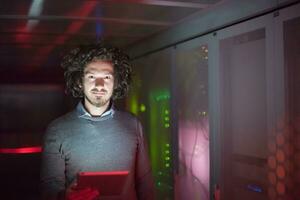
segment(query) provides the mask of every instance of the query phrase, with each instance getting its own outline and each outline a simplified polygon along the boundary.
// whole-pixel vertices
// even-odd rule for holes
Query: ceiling
[[[85,44],[95,42],[100,38],[114,45],[125,48],[162,31],[178,23],[182,23],[191,15],[204,10],[221,2],[223,0],[170,0],[166,1],[162,0],[52,0],[0,0],[0,66],[1,78],[0,83],[4,84],[42,82],[54,82],[62,79],[59,64],[62,54],[71,48],[80,44]]]

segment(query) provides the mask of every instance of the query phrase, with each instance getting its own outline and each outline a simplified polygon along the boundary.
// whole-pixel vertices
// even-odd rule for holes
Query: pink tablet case
[[[79,188],[83,188],[88,187],[95,188],[99,190],[100,196],[104,196],[119,195],[121,194],[127,177],[129,173],[128,171],[112,171],[108,172],[80,172],[78,175],[77,183]]]

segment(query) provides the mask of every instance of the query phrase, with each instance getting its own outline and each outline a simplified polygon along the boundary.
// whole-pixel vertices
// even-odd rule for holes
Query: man
[[[79,172],[129,171],[122,193],[117,199],[132,200],[140,200],[153,199],[153,181],[151,175],[151,170],[147,153],[147,147],[140,122],[132,115],[128,113],[119,111],[114,108],[113,100],[123,97],[127,93],[131,77],[131,67],[128,56],[116,48],[99,43],[99,44],[80,47],[75,49],[65,56],[62,63],[67,89],[73,96],[82,98],[75,110],[53,121],[48,127],[44,139],[41,175],[42,194],[44,199],[85,199],[83,200],[96,199],[99,197],[99,190],[88,188],[76,188],[77,181],[76,178]],[[100,190],[100,198],[104,199],[107,197],[101,195]]]

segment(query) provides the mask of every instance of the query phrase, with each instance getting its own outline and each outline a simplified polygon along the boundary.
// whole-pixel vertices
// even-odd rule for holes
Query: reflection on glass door
[[[222,146],[222,160],[223,196],[225,200],[251,200],[255,199],[259,200],[263,200],[267,199],[266,189],[267,187],[267,172],[266,168],[267,162],[267,121],[265,59],[265,29],[263,28],[229,37],[220,41],[220,57],[223,75],[222,88],[223,97],[222,108],[223,113]]]
[[[300,58],[299,60],[300,52],[299,48],[300,38],[300,12],[299,14],[300,4],[279,11],[278,17],[274,18],[275,24],[275,53],[274,58],[276,66],[275,81],[276,79],[276,92],[275,99],[278,99],[274,108],[275,112],[274,122],[272,128],[272,132],[268,141],[268,198],[271,200],[279,200],[283,199],[294,200],[298,200],[300,196],[299,184],[300,182],[300,135],[299,127],[300,109],[299,97],[300,91]]]
[[[254,199],[263,200],[298,200],[300,196],[299,186],[300,182],[300,47],[300,4],[281,10],[274,15],[268,15],[229,28],[218,33],[220,53],[219,61],[221,77],[221,124],[220,129],[222,150],[221,155],[221,175],[220,180],[222,200],[250,200]]]
[[[176,199],[181,200],[189,199],[190,200],[209,200],[209,131],[208,114],[208,45],[199,45],[199,41],[191,41],[191,42],[178,46],[176,50],[175,84],[174,95],[177,103],[178,121],[178,172],[175,176],[175,187]]]
[[[300,50],[299,46],[300,42],[300,12],[299,14],[300,4],[286,9],[282,11],[276,20],[276,24],[278,31],[276,40],[277,39],[280,45],[278,50],[280,59],[284,74],[284,85],[283,89],[284,99],[283,112],[280,112],[277,118],[274,130],[273,143],[270,143],[269,148],[272,155],[269,161],[269,181],[270,185],[269,190],[269,199],[274,200],[286,199],[293,200],[298,200],[300,196],[300,192],[299,188],[300,182]]]
[[[170,48],[144,57],[140,58],[134,62],[134,79],[135,77],[134,84],[128,99],[127,105],[130,111],[136,115],[141,119],[149,144],[149,153],[156,191],[156,200],[169,200],[173,199],[173,159],[171,126],[173,126],[171,118],[170,97],[170,63],[171,53]]]

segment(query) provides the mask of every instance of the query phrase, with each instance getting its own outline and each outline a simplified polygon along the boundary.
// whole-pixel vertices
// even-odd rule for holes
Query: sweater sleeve
[[[141,125],[139,121],[137,126],[138,134],[138,146],[136,162],[136,187],[137,195],[139,200],[153,200],[154,198],[154,183],[152,175],[150,163],[148,153],[148,149],[147,144],[145,140],[143,130]]]
[[[61,140],[58,135],[58,131],[56,127],[50,126],[47,130],[43,140],[42,162],[41,167],[41,183],[42,195],[43,199],[60,199],[60,196],[63,195],[65,188],[65,161],[62,146]]]

